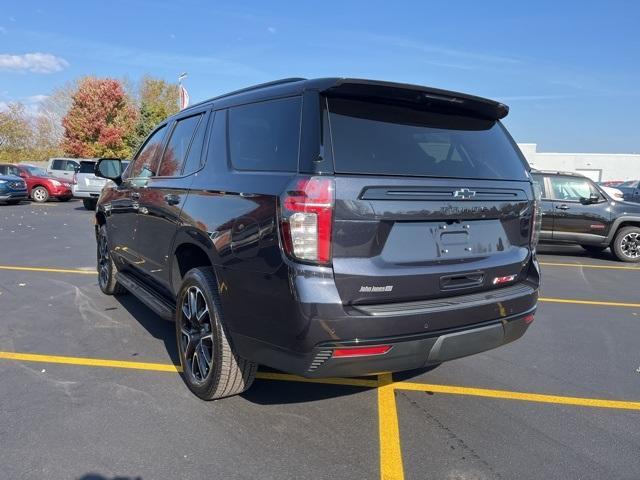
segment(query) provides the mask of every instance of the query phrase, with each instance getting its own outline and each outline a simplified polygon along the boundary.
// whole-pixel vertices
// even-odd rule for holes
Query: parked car
[[[64,178],[71,182],[74,174],[80,169],[80,159],[57,158],[53,158],[49,160],[46,170],[50,175],[60,178]]]
[[[623,201],[624,199],[623,192],[617,188],[612,187],[608,186],[600,185],[600,188],[605,192],[614,200],[619,201]]]
[[[71,184],[66,180],[57,178],[50,175],[44,170],[38,167],[32,165],[18,164],[0,164],[0,174],[11,174],[21,177],[26,183],[29,197],[33,200],[39,203],[43,203],[47,201],[51,198],[56,198],[61,201],[67,201],[72,198]]]
[[[611,181],[598,182],[598,185],[602,186],[611,187],[616,187],[622,183],[624,182],[621,180],[609,180]]]
[[[79,169],[73,178],[72,187],[74,197],[82,199],[84,207],[89,210],[95,210],[97,201],[101,191],[108,180],[96,176],[94,172],[97,160],[81,160]],[[122,161],[122,168],[125,169],[129,162]]]
[[[640,205],[622,201],[617,201],[587,177],[574,173],[551,171],[533,171],[532,175],[542,188],[542,199],[541,206],[543,215],[540,237],[541,242],[577,244],[589,252],[598,253],[610,247],[612,252],[619,260],[627,262],[640,262]]]
[[[631,180],[619,184],[616,188],[620,190],[623,194],[626,201],[635,202],[640,202],[640,180]]]
[[[28,199],[26,183],[21,178],[14,175],[8,175],[0,174],[0,202],[3,202],[7,204],[16,204],[23,200]]]
[[[244,89],[189,107],[161,123],[149,136],[123,175],[119,160],[101,159],[96,168],[97,175],[113,180],[102,191],[95,214],[99,285],[104,294],[130,292],[164,318],[174,320],[186,385],[204,400],[240,394],[252,384],[257,363],[307,377],[355,376],[420,368],[498,347],[524,335],[536,309],[540,275],[535,250],[538,234],[535,189],[525,160],[500,121],[508,112],[506,105],[478,97],[419,86],[364,80],[332,78],[315,80],[289,79]]]

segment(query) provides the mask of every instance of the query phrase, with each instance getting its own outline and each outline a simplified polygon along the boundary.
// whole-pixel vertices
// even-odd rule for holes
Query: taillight
[[[533,205],[530,234],[530,244],[532,249],[535,249],[538,243],[540,234],[542,220],[541,199],[542,195],[540,186],[537,182],[533,182],[534,200]]]
[[[72,184],[77,184],[77,175],[75,172],[72,179]]]
[[[331,261],[331,240],[334,202],[334,183],[332,179],[320,177],[297,179],[295,183],[286,193],[282,201],[281,222],[281,229],[283,245],[287,254],[299,260],[328,265]]]

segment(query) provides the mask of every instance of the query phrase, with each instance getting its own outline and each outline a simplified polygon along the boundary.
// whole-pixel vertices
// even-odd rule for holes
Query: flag
[[[180,84],[180,108],[181,110],[186,108],[189,104],[189,95],[187,91],[182,84],[181,86]]]

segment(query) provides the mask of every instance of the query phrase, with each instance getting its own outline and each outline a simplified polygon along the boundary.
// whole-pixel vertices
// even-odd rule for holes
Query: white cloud
[[[0,70],[17,71],[15,72],[27,71],[35,73],[51,73],[61,71],[70,64],[64,59],[51,54],[41,53],[28,53],[21,55],[0,54]]]
[[[275,27],[269,26],[268,28],[267,26],[267,31],[272,34],[275,34],[277,31]]]

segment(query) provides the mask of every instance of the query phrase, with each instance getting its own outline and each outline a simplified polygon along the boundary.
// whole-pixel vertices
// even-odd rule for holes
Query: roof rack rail
[[[237,90],[215,97],[208,99],[190,106],[187,108],[190,108],[224,98],[232,96],[238,94],[260,89],[278,85],[283,84],[307,80],[306,78],[298,77],[289,77],[291,78],[286,78],[268,82],[255,85],[247,87]]]

